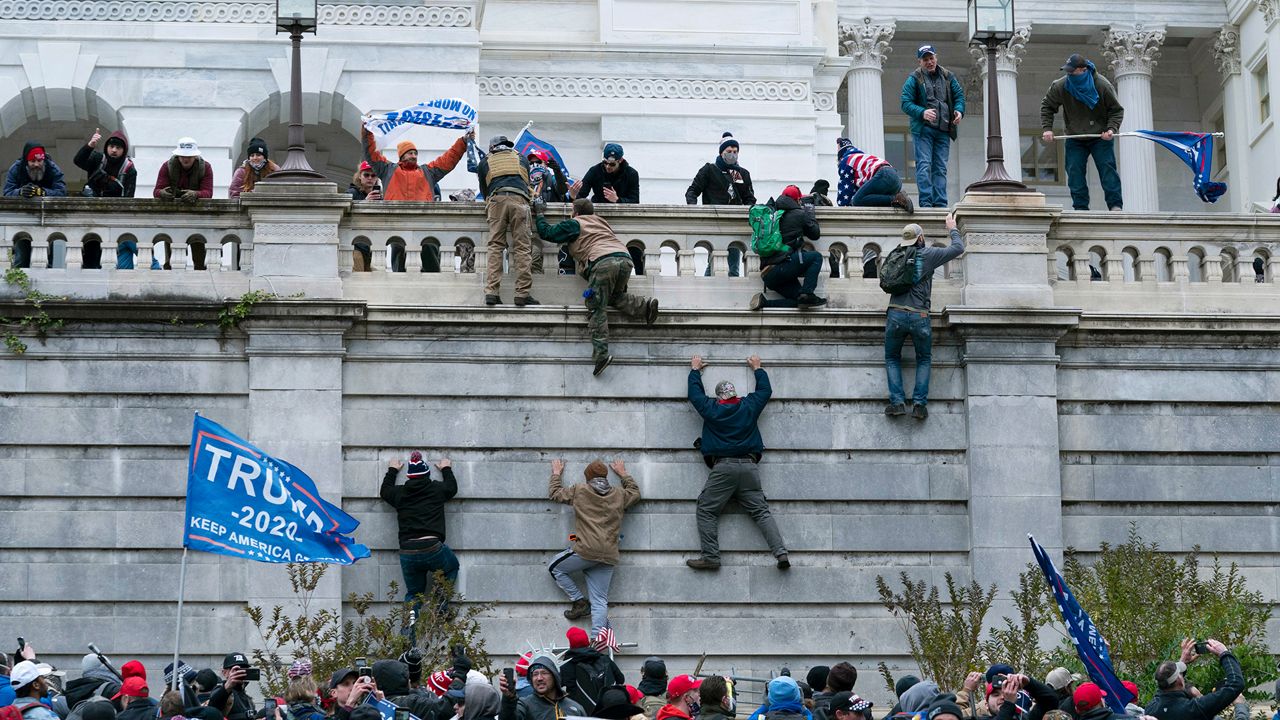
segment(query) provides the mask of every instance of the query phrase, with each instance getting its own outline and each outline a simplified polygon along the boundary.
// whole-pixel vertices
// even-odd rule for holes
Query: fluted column
[[[848,118],[848,136],[858,148],[879,156],[884,156],[884,115],[882,99],[882,70],[885,57],[891,51],[890,44],[896,28],[894,22],[880,23],[874,22],[867,16],[859,22],[839,25],[842,54],[851,58],[847,92]]]
[[[1222,74],[1224,131],[1227,138],[1242,139],[1246,137],[1247,127],[1245,91],[1240,51],[1240,40],[1238,28],[1229,24],[1223,26],[1216,35],[1211,50],[1218,68]],[[1234,211],[1248,212],[1251,199],[1248,192],[1240,192],[1236,182],[1245,183],[1249,177],[1247,143],[1234,140],[1226,145],[1226,163],[1229,185],[1238,191],[1229,193],[1225,200],[1229,200]]]
[[[1151,88],[1152,75],[1165,37],[1164,28],[1149,28],[1140,24],[1130,28],[1112,27],[1107,30],[1103,45],[1104,55],[1111,60],[1114,80],[1119,101],[1125,110],[1122,132],[1140,129],[1153,129],[1153,112]],[[1123,190],[1124,210],[1138,212],[1156,212],[1159,208],[1157,180],[1155,165],[1155,143],[1138,139],[1117,140],[1116,151]]]
[[[997,51],[997,78],[999,97],[1001,134],[1005,168],[1010,178],[1022,181],[1018,96],[1017,87],[1018,69],[1030,38],[1031,26],[1027,25],[1016,29],[1013,37],[1008,41],[999,45]],[[986,87],[987,59],[987,50],[985,46],[973,45],[969,49],[975,63],[974,68],[980,75],[981,83],[971,83],[969,93],[975,87],[980,90]],[[986,128],[986,114],[989,103],[983,101],[983,115],[977,124],[978,117],[967,121],[966,125],[973,124],[980,128]],[[970,99],[969,107],[976,106],[977,94]]]

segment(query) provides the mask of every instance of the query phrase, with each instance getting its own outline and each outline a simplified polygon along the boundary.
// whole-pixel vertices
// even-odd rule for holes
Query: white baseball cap
[[[201,155],[198,145],[195,139],[190,137],[183,137],[178,140],[177,146],[173,152],[173,155],[181,157],[196,157]]]
[[[30,684],[40,677],[51,675],[53,673],[53,669],[50,665],[42,663],[38,664],[28,661],[22,661],[13,667],[10,674],[11,685],[15,688],[20,688]]]

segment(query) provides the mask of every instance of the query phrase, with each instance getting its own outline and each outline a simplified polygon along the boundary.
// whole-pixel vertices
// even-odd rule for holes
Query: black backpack
[[[907,292],[922,279],[923,271],[923,253],[917,252],[917,248],[913,245],[900,245],[889,253],[880,269],[879,284],[882,290],[891,295]]]
[[[608,656],[601,654],[589,664],[578,662],[574,663],[575,667],[574,686],[567,688],[569,696],[581,704],[589,717],[595,710],[599,699],[604,690],[615,684],[612,670],[613,663]]]

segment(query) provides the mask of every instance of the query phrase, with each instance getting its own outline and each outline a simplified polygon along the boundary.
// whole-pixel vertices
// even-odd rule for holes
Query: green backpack
[[[914,245],[900,246],[891,251],[880,268],[879,277],[879,283],[882,290],[891,295],[907,292],[923,277],[923,254],[918,252]]]
[[[751,248],[760,257],[768,257],[784,251],[788,249],[782,238],[780,230],[780,221],[785,211],[775,210],[770,206],[765,204],[757,204],[750,208],[748,218],[752,229]]]

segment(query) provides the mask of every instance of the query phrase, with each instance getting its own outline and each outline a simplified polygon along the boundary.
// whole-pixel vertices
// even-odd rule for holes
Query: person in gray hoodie
[[[901,712],[908,713],[913,713],[927,709],[930,705],[941,693],[940,689],[936,682],[927,679],[919,682],[909,688],[900,696],[899,701]]]
[[[534,690],[533,694],[517,699],[514,688],[508,687],[505,676],[500,681],[503,696],[498,720],[556,720],[565,716],[582,716],[586,714],[582,706],[565,695],[558,667],[551,655],[536,655],[529,664],[528,679]]]
[[[464,706],[460,720],[495,720],[500,712],[501,702],[500,694],[490,684],[479,682],[469,682],[465,684],[464,697]]]

